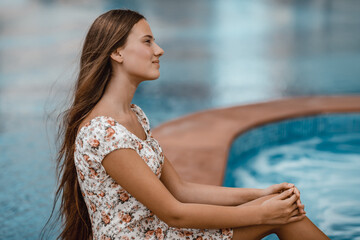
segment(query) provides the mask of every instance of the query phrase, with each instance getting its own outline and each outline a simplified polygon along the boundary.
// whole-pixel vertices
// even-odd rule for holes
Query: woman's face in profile
[[[133,26],[128,37],[125,46],[119,50],[123,60],[122,64],[124,69],[130,77],[134,77],[138,79],[145,80],[150,80],[157,79],[160,75],[159,69],[160,65],[159,58],[164,52],[156,43],[149,25],[146,20],[142,19],[137,23]]]

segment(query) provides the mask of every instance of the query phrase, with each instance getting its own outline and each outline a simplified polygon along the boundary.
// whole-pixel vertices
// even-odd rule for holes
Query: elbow
[[[184,204],[179,202],[180,203],[170,209],[166,210],[166,213],[161,215],[163,216],[161,217],[159,216],[160,219],[166,223],[169,227],[182,228],[187,227],[185,226],[186,218],[186,213]]]
[[[187,222],[185,218],[178,217],[173,218],[169,219],[168,220],[166,223],[169,227],[178,228],[195,228],[191,226],[190,227],[188,220]]]
[[[181,219],[182,218],[176,217],[170,217],[172,218],[168,218],[165,222],[169,227],[180,228],[184,227],[183,226]]]

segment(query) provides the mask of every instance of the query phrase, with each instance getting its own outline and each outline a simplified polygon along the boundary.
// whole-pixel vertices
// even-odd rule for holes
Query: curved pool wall
[[[360,168],[360,113],[330,114],[310,116],[285,120],[268,124],[246,131],[234,140],[230,149],[224,181],[224,186],[237,187],[264,187],[278,182],[287,181],[294,182],[302,191],[302,197],[308,212],[308,216],[324,231],[333,239],[354,239],[360,236],[360,211],[358,207],[360,203],[360,181],[358,175]],[[277,239],[274,235],[265,239]]]
[[[268,124],[249,130],[238,137],[234,140],[229,151],[228,161],[223,184],[227,186],[234,186],[233,178],[231,177],[234,166],[238,164],[242,156],[251,154],[255,154],[263,149],[280,144],[281,143],[295,141],[315,136],[342,133],[360,133],[360,113],[342,113],[340,114],[325,114],[286,120]]]

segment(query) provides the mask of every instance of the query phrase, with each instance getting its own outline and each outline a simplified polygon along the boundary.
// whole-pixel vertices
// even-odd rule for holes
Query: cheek
[[[136,64],[138,64],[142,62],[147,63],[151,63],[152,57],[151,50],[150,52],[149,48],[143,47],[138,47],[133,49],[129,52],[129,56],[131,56],[131,61]]]

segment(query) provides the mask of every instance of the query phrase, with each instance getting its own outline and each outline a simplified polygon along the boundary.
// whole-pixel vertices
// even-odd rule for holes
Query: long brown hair
[[[55,196],[53,210],[50,218],[52,218],[55,206],[60,198],[60,208],[58,217],[61,221],[61,231],[57,239],[88,239],[92,238],[92,233],[91,224],[87,208],[82,195],[78,181],[74,160],[75,142],[77,132],[81,123],[102,97],[111,76],[111,71],[110,54],[120,47],[124,45],[132,27],[140,20],[145,18],[140,14],[131,10],[118,9],[109,11],[99,16],[90,27],[84,42],[80,60],[80,70],[76,82],[71,106],[59,115],[60,122],[57,134],[57,141],[61,145],[56,157],[58,186]],[[42,232],[42,238],[44,235],[44,231],[45,227]]]

